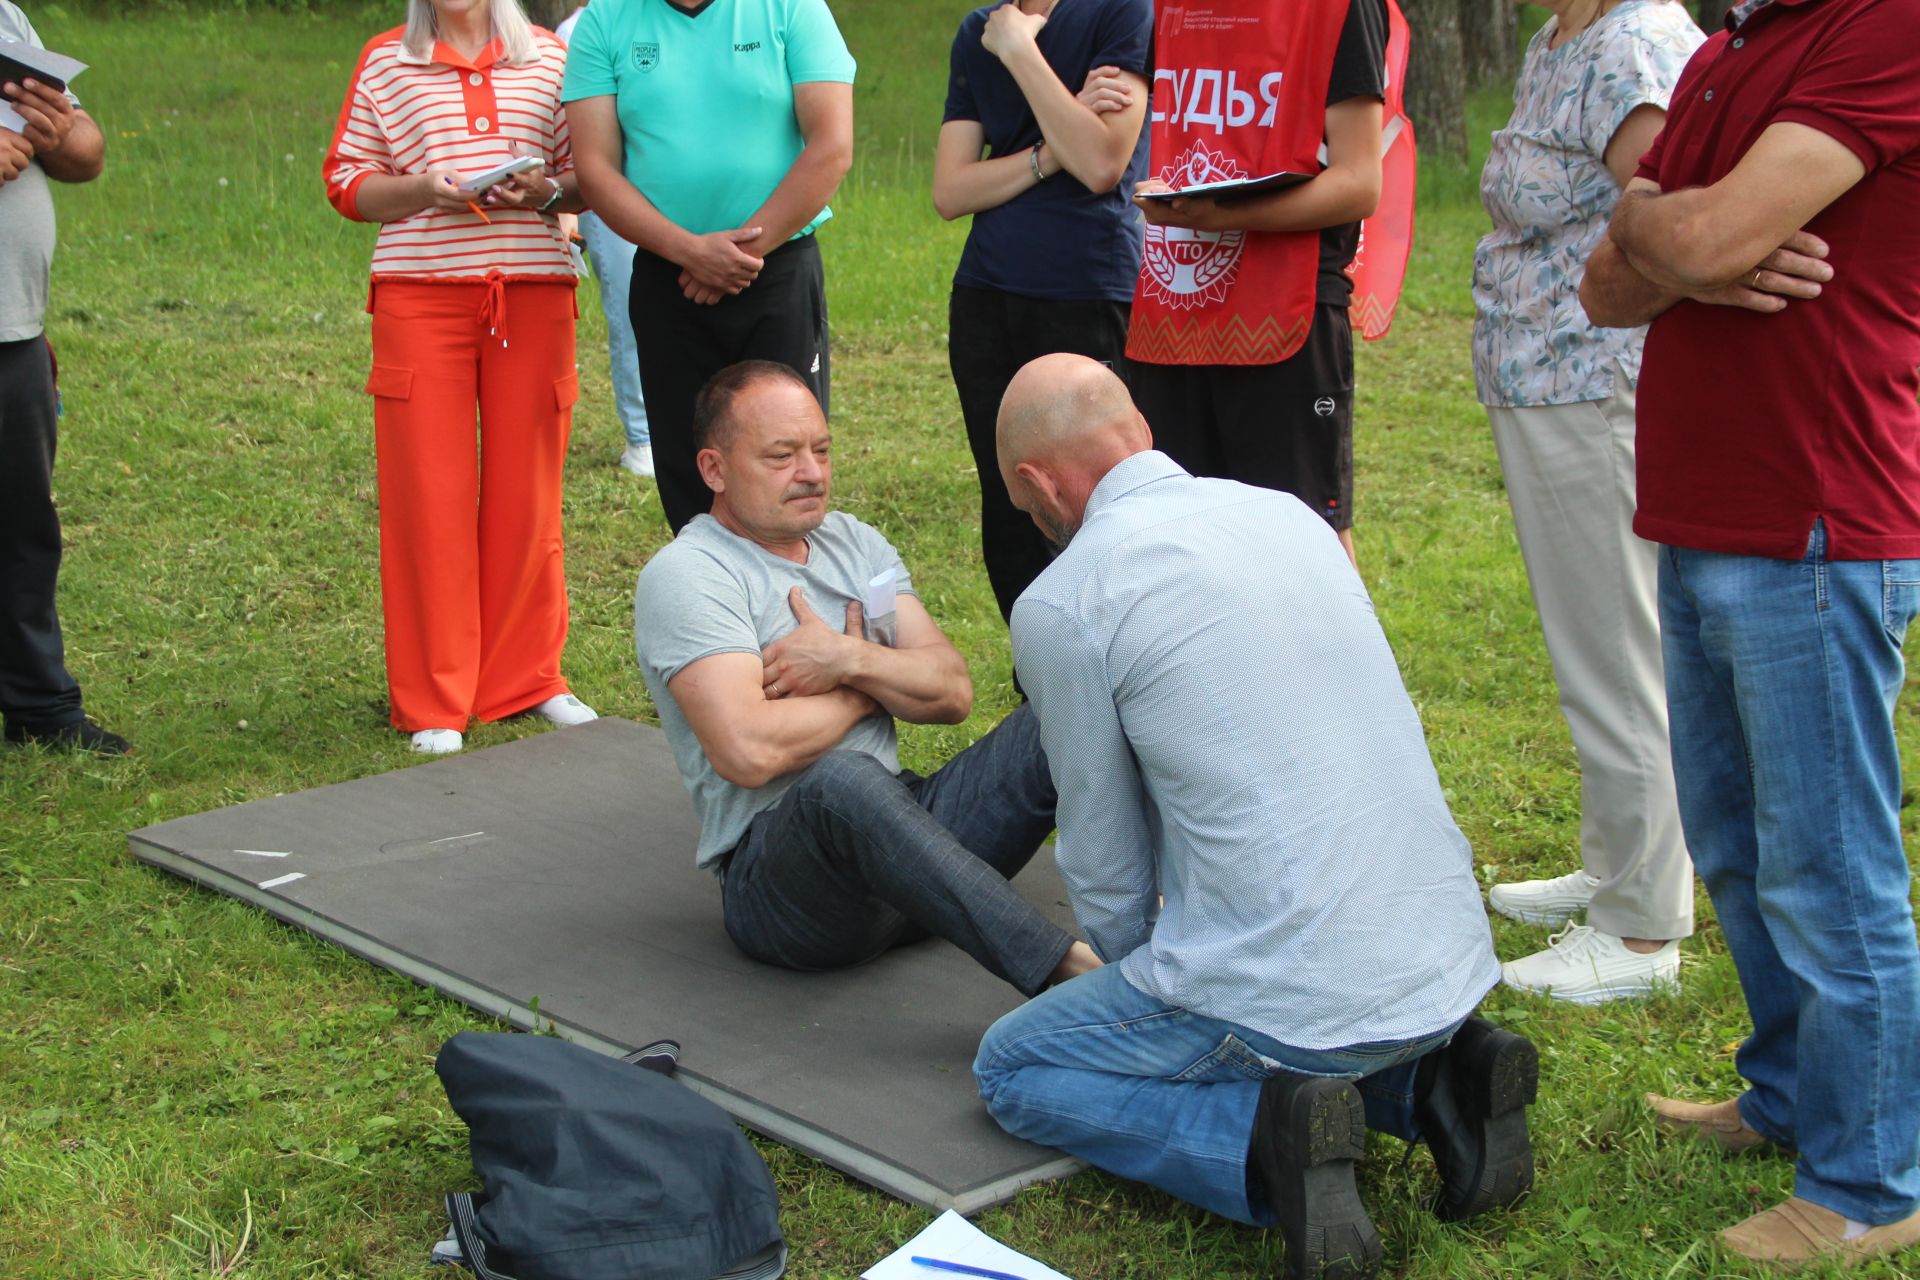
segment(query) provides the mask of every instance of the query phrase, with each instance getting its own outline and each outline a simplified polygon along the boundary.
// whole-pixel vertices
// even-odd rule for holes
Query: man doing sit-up
[[[1036,912],[1008,884],[1054,826],[1055,793],[1031,712],[1023,707],[929,778],[899,769],[894,721],[958,724],[971,710],[972,688],[965,663],[918,600],[900,557],[882,534],[849,515],[830,511],[830,430],[807,384],[784,365],[756,360],[727,367],[710,379],[695,403],[697,466],[713,497],[711,513],[695,517],[641,572],[636,593],[636,645],[642,670],[703,827],[696,860],[720,876],[725,927],[736,946],[756,960],[802,971],[854,965],[927,933],[945,937],[1026,995],[1099,965],[1092,951]],[[869,617],[867,600],[890,611]]]

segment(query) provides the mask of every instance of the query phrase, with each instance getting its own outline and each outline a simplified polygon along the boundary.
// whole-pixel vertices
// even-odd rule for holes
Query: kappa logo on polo
[[[749,53],[761,48],[761,41],[752,41],[743,43],[734,43],[733,48],[736,53]]]
[[[659,63],[661,52],[658,42],[635,42],[632,47],[632,64],[641,72],[648,73],[655,69]]]
[[[1244,231],[1206,232],[1149,223],[1145,227],[1143,279],[1149,295],[1176,309],[1193,309],[1224,301],[1235,279],[1245,240]],[[1155,176],[1176,188],[1249,176],[1237,161],[1197,140],[1182,156]]]

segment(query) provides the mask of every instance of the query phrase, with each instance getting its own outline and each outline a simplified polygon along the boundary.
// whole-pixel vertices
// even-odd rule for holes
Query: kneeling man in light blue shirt
[[[1443,1183],[1434,1211],[1455,1219],[1512,1202],[1533,1180],[1526,1110],[1536,1091],[1537,1057],[1530,1043],[1469,1015],[1500,976],[1464,837],[1450,816],[1418,720],[1364,586],[1327,523],[1290,494],[1192,476],[1159,451],[1121,381],[1097,362],[1063,354],[1029,363],[1008,389],[997,424],[1000,467],[1010,493],[1061,552],[1015,604],[1011,621],[1017,671],[1032,701],[1057,791],[1058,861],[1082,929],[1107,966],[1055,988],[1003,1018],[987,1033],[974,1068],[984,1100],[1002,1127],[1241,1222],[1283,1229],[1289,1276],[1367,1276],[1382,1252],[1352,1178],[1367,1126],[1431,1144]]]

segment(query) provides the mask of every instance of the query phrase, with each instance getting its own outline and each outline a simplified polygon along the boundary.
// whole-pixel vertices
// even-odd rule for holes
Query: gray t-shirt
[[[0,343],[37,338],[43,331],[55,237],[55,215],[48,179],[37,161],[12,180],[0,185]],[[45,47],[23,12],[9,0],[0,0],[0,37],[38,47]]]
[[[718,653],[757,653],[797,625],[788,597],[794,584],[802,587],[809,606],[827,625],[843,626],[848,603],[866,598],[870,583],[891,571],[895,594],[914,594],[904,563],[884,535],[851,516],[833,511],[809,537],[809,562],[796,565],[731,532],[710,515],[699,515],[640,572],[635,599],[635,635],[639,664],[703,827],[695,862],[704,867],[739,843],[754,816],[776,802],[798,775],[792,773],[753,790],[727,782],[713,768],[667,685],[691,663]],[[840,741],[839,748],[867,752],[893,771],[899,771],[895,728],[891,716],[877,715],[861,721]],[[869,639],[877,633],[870,617]]]

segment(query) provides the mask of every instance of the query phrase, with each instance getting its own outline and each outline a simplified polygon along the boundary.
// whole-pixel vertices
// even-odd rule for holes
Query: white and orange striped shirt
[[[497,39],[472,60],[440,41],[427,59],[407,53],[398,27],[369,41],[362,53],[323,168],[329,201],[346,217],[363,221],[356,204],[359,185],[367,176],[417,174],[436,164],[451,166],[471,177],[514,157],[512,142],[545,159],[550,177],[573,170],[565,113],[559,101],[566,47],[545,31],[535,30],[536,58],[520,66],[505,62]],[[528,209],[489,208],[490,223],[470,211],[429,210],[381,226],[373,253],[373,280],[470,280],[497,273],[506,280],[575,279],[575,269],[555,219]]]

